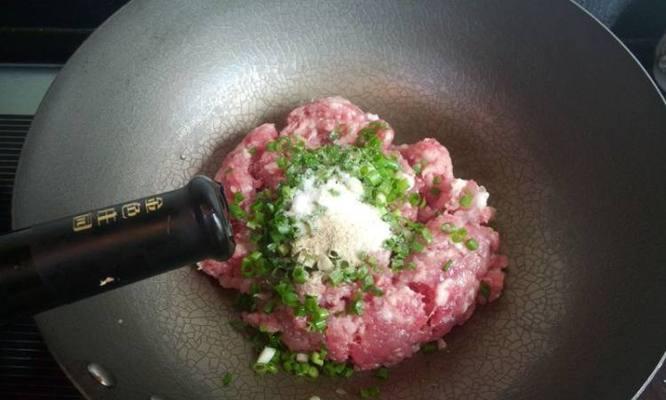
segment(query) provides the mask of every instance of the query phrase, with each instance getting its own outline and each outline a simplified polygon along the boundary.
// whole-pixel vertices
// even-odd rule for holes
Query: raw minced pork
[[[390,254],[386,251],[375,255],[381,267],[374,272],[375,284],[384,292],[383,296],[372,297],[361,316],[335,312],[344,310],[353,295],[353,290],[347,285],[331,288],[315,277],[305,284],[296,286],[299,295],[316,295],[320,305],[331,311],[325,332],[319,333],[309,331],[304,317],[295,317],[290,309],[279,306],[273,314],[246,313],[241,317],[249,324],[273,332],[281,332],[282,341],[294,352],[316,351],[324,345],[328,351],[328,359],[339,362],[350,362],[360,369],[370,369],[394,364],[412,355],[424,343],[439,339],[457,325],[464,323],[472,314],[476,305],[497,299],[502,291],[507,258],[498,253],[500,241],[498,233],[486,225],[495,213],[486,203],[489,194],[474,181],[454,178],[450,152],[435,139],[427,138],[413,144],[393,145],[394,131],[387,125],[378,132],[384,151],[395,155],[412,184],[410,191],[419,193],[427,203],[419,207],[406,202],[400,211],[402,215],[426,225],[434,238],[423,251],[410,255],[406,261],[416,268],[395,272],[387,267]],[[265,188],[275,188],[284,176],[276,162],[277,154],[266,150],[266,144],[281,136],[299,136],[305,141],[306,147],[313,148],[332,143],[350,145],[355,143],[359,130],[379,117],[365,112],[347,100],[339,97],[329,97],[298,107],[289,114],[286,125],[279,133],[274,124],[263,124],[251,131],[223,161],[214,179],[222,184],[229,199],[239,192],[243,194],[242,206],[247,212],[258,192]],[[237,246],[232,258],[224,262],[208,260],[201,264],[205,272],[218,279],[221,286],[247,292],[253,281],[242,276],[240,267],[243,257],[253,250],[248,230],[243,223],[233,220],[233,227]],[[463,228],[478,242],[478,248],[472,252],[461,243],[454,243],[440,228],[445,222]],[[463,195],[472,196],[471,204],[466,207],[459,205]],[[337,128],[338,138],[331,137],[331,132]],[[449,260],[451,268],[442,268]]]

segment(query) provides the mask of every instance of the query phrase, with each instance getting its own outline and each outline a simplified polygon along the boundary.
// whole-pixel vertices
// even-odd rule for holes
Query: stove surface
[[[66,377],[48,351],[32,318],[23,318],[15,321],[0,321],[0,399],[15,399],[30,400],[35,399],[78,400],[83,398]],[[11,229],[11,218],[10,214],[12,186],[21,148],[32,120],[32,115],[2,114],[0,118],[0,234]],[[32,88],[33,99],[27,95],[9,105],[6,96],[0,96],[0,108],[20,112],[33,113],[51,80],[46,75],[40,78],[26,71],[22,78],[13,80],[17,90],[20,86],[25,90]],[[16,70],[11,73],[2,73],[0,80],[0,93],[6,93],[10,86],[5,78],[21,75],[20,71]],[[44,88],[40,93],[39,88]]]

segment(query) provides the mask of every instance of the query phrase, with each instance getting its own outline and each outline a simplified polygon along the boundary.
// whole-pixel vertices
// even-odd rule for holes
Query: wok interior
[[[351,394],[368,385],[379,385],[384,399],[628,398],[635,391],[659,358],[665,329],[660,318],[666,311],[657,283],[666,279],[659,243],[666,243],[659,221],[665,220],[663,208],[643,206],[646,198],[663,198],[663,188],[654,186],[661,176],[658,130],[640,122],[643,115],[656,115],[656,107],[636,78],[617,80],[617,70],[635,71],[634,61],[622,53],[611,67],[600,57],[590,60],[590,51],[621,52],[597,26],[581,33],[595,44],[594,50],[579,41],[581,32],[561,30],[561,18],[578,27],[591,23],[568,6],[557,8],[560,18],[545,18],[540,7],[520,3],[523,18],[515,19],[498,4],[479,9],[454,2],[406,8],[398,2],[371,10],[322,5],[316,9],[249,4],[245,8],[185,5],[167,16],[159,2],[130,3],[61,74],[34,124],[35,142],[24,154],[23,182],[16,211],[20,224],[128,198],[179,185],[199,171],[212,175],[225,155],[248,130],[263,122],[283,123],[287,111],[314,98],[339,94],[394,125],[397,144],[434,136],[450,150],[456,176],[475,179],[491,193],[490,204],[498,210],[495,225],[510,261],[505,291],[498,302],[480,308],[468,322],[447,336],[448,350],[429,355],[418,355],[392,368],[390,380],[382,383],[364,373],[347,380],[322,379],[311,381],[286,375],[256,376],[250,367],[256,355],[248,341],[230,327],[231,295],[190,267],[40,316],[38,320],[52,350],[75,381],[88,394],[100,398],[191,398],[306,399],[315,394],[324,399],[340,399],[339,388]],[[99,362],[117,375],[119,383],[114,390],[101,389],[86,376],[86,361]],[[71,184],[66,190],[46,184],[66,175]],[[302,20],[312,21],[317,32],[299,31]],[[68,151],[60,136],[69,133],[76,151]],[[224,388],[221,376],[231,371],[234,384]],[[258,24],[256,20],[278,20],[274,27]],[[179,21],[185,17],[202,23],[183,26]],[[45,209],[34,198],[51,199]],[[250,40],[242,27],[255,27]],[[154,36],[141,36],[150,25]],[[74,109],[80,119],[66,118]]]

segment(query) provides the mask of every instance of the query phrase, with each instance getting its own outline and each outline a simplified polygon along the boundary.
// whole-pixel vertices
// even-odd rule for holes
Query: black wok
[[[662,356],[666,342],[664,287],[666,283],[666,163],[662,160],[666,141],[666,112],[663,100],[639,65],[610,33],[572,2],[532,1],[337,2],[157,1],[133,1],[104,24],[77,52],[53,84],[34,121],[19,167],[14,205],[15,228],[180,186],[197,172],[212,174],[226,152],[252,127],[264,121],[280,121],[287,110],[311,98],[339,94],[388,120],[396,129],[398,142],[410,142],[425,136],[435,136],[450,149],[458,176],[475,178],[490,190],[510,267],[505,295],[448,336],[449,351],[415,357],[392,369],[391,379],[380,385],[383,399],[628,399],[636,393]],[[315,394],[326,400],[340,398],[336,388],[352,392],[377,381],[361,373],[349,380],[320,379],[314,382],[285,375],[258,377],[251,370],[252,346],[227,324],[232,312],[229,296],[191,266],[38,316],[37,320],[52,352],[81,391],[96,399],[306,399]],[[112,388],[101,386],[87,373],[90,362],[100,365],[115,379]],[[224,388],[222,375],[233,372],[233,384]]]

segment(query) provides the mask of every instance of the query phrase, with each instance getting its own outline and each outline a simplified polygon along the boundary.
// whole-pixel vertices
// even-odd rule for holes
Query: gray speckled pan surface
[[[176,187],[200,170],[211,174],[225,153],[252,127],[267,120],[282,123],[286,111],[311,98],[339,94],[382,116],[396,128],[398,142],[411,142],[425,136],[435,136],[451,150],[457,175],[478,180],[488,188],[498,212],[496,225],[503,235],[503,249],[511,261],[505,295],[448,336],[449,350],[428,356],[419,355],[392,369],[390,380],[381,384],[382,399],[627,399],[635,393],[666,349],[666,303],[662,295],[666,281],[665,176],[666,114],[662,100],[636,62],[609,33],[572,3],[523,1],[341,2],[156,1],[132,1],[98,30],[73,57],[52,86],[34,121],[19,169],[14,211],[16,227]],[[362,374],[348,381],[324,379],[312,382],[285,375],[258,378],[249,369],[253,356],[249,343],[229,328],[229,296],[192,268],[186,268],[38,316],[38,321],[51,350],[85,395],[97,399],[247,399],[306,399],[315,394],[326,400],[353,398],[359,387],[377,382]],[[93,360],[113,373],[118,383],[110,390],[95,383],[84,368]],[[224,388],[221,377],[229,370],[235,375],[231,387]],[[334,392],[340,387],[350,393],[344,397]]]

